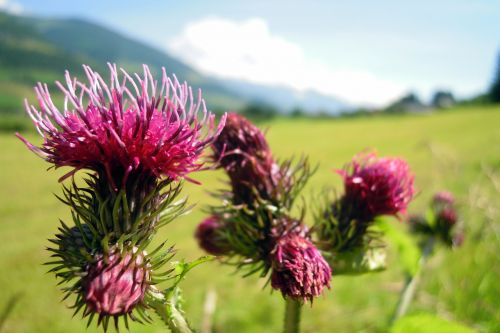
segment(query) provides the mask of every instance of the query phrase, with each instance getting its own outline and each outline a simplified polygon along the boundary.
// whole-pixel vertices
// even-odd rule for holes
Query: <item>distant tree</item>
[[[421,102],[418,96],[414,93],[409,93],[396,101],[390,105],[385,109],[385,112],[393,113],[408,112],[416,112],[425,110],[426,106]]]
[[[263,120],[267,120],[273,118],[278,115],[278,110],[272,106],[268,104],[261,102],[255,101],[248,104],[242,109],[240,113],[246,117],[256,121]]]
[[[290,116],[296,118],[302,117],[306,115],[306,114],[303,109],[302,109],[299,107],[294,107],[291,111]]]
[[[500,103],[500,52],[497,59],[497,60],[495,76],[489,92],[489,96],[492,102],[496,103]]]
[[[448,108],[454,105],[455,103],[455,99],[453,95],[450,91],[436,91],[432,99],[431,104],[433,107],[438,108]]]

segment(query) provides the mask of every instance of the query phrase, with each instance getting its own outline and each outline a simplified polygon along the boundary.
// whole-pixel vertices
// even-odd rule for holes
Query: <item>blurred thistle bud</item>
[[[409,203],[412,199],[414,194],[414,188],[413,186],[414,178],[406,161],[396,158],[379,158],[373,153],[356,155],[351,162],[344,170],[336,171],[343,177],[345,194],[342,199],[342,210],[343,214],[349,214],[350,219],[354,219],[364,222],[368,222],[381,215],[395,215],[405,212]]]
[[[288,297],[302,301],[308,301],[312,302],[314,297],[320,296],[325,287],[330,288],[330,283],[332,271],[330,267],[319,251],[311,241],[301,235],[292,232],[278,239],[275,247],[271,254],[272,258],[272,264],[271,285],[273,288],[281,291],[284,297]]]
[[[413,216],[419,216],[415,218],[410,217],[408,220],[412,232],[428,237],[434,237],[439,239],[448,246],[459,246],[463,240],[464,236],[463,231],[457,231],[457,224],[459,224],[459,217],[455,203],[455,199],[452,193],[445,191],[440,191],[435,194],[431,200],[429,210],[425,217],[421,215],[411,215]]]
[[[271,151],[263,133],[254,125],[244,117],[235,113],[230,113],[226,119],[226,123],[222,131],[212,145],[214,153],[213,157],[215,161],[219,161],[221,166],[225,169],[231,181],[234,197],[233,201],[237,204],[242,203],[251,204],[256,200],[256,195],[263,199],[268,200],[272,198],[274,190],[280,178],[280,167],[274,160]]]
[[[452,193],[447,191],[441,191],[436,193],[433,197],[432,202],[435,205],[452,205],[456,202]]]
[[[437,224],[442,226],[445,228],[450,228],[454,226],[457,223],[458,217],[457,213],[453,207],[446,207],[439,211],[436,217],[437,223]]]
[[[86,275],[83,281],[83,290],[85,301],[89,310],[100,315],[109,316],[125,315],[130,313],[137,305],[143,301],[150,278],[150,272],[145,262],[144,256],[139,253],[134,254],[130,253],[126,253],[122,254],[117,251],[107,255],[98,255],[95,262],[91,264],[87,267]]]
[[[213,215],[207,218],[200,223],[197,228],[195,233],[195,237],[197,240],[200,247],[207,252],[213,255],[217,256],[227,254],[229,251],[229,247],[227,243],[224,239],[222,232],[226,227],[223,221],[221,221],[217,216]]]

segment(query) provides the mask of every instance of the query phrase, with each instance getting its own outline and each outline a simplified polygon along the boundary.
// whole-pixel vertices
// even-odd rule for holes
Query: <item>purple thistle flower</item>
[[[438,192],[434,195],[432,200],[433,204],[440,205],[453,205],[455,201],[454,197],[452,193],[447,191],[441,191],[439,192]]]
[[[279,239],[272,253],[272,267],[271,284],[274,289],[279,289],[282,293],[284,297],[290,297],[297,300],[312,302],[314,297],[319,296],[325,287],[330,288],[331,273],[331,268],[323,257],[318,249],[313,245],[311,241],[299,234],[291,232]]]
[[[374,153],[356,155],[345,170],[338,170],[338,173],[343,177],[344,181],[345,192],[343,205],[347,206],[351,218],[358,219],[362,221],[369,221],[380,215],[395,215],[405,211],[414,194],[414,188],[413,186],[414,178],[406,161],[395,158],[378,158]]]
[[[452,193],[446,191],[442,191],[435,194],[430,202],[430,206],[432,214],[427,216],[433,217],[429,220],[421,214],[418,218],[411,218],[407,220],[410,222],[411,231],[429,237],[435,237],[439,239],[449,246],[458,246],[462,243],[464,236],[463,230],[459,224],[459,215],[455,205],[455,200]]]
[[[44,140],[40,147],[33,145],[20,135],[16,134],[32,151],[57,167],[68,166],[75,168],[62,179],[81,169],[88,169],[105,172],[110,179],[116,174],[127,176],[132,170],[140,170],[158,177],[163,176],[175,180],[201,168],[203,164],[198,161],[204,147],[210,144],[222,129],[224,124],[224,117],[216,129],[214,121],[214,115],[208,112],[200,91],[195,102],[192,91],[186,83],[180,84],[175,76],[171,80],[163,68],[161,86],[154,80],[148,67],[144,64],[144,77],[134,74],[135,79],[121,68],[122,78],[120,78],[116,66],[109,64],[110,74],[110,84],[105,83],[99,74],[87,66],[83,66],[88,80],[88,84],[79,81],[66,72],[66,86],[57,81],[56,84],[65,96],[64,110],[60,111],[53,103],[47,85],[39,83],[35,88],[40,110],[25,102],[27,111]],[[197,118],[201,107],[203,115],[202,119]]]
[[[83,281],[83,291],[85,301],[89,310],[97,313],[103,316],[113,316],[129,314],[135,307],[143,301],[149,281],[150,275],[147,267],[144,262],[144,257],[140,255],[127,254],[123,256],[116,252],[106,257],[100,255],[95,263],[89,265],[86,276]]]
[[[454,208],[452,207],[446,207],[439,211],[436,217],[438,224],[442,225],[443,228],[445,228],[449,229],[456,224],[458,220],[458,216]]]
[[[254,125],[244,117],[235,113],[230,113],[227,117],[225,127],[213,143],[212,146],[214,153],[214,160],[219,161],[221,165],[226,171],[230,178],[236,203],[252,203],[255,198],[254,188],[260,197],[264,199],[271,199],[276,186],[281,178],[279,166],[274,160],[270,149],[263,133]]]
[[[200,247],[207,252],[213,255],[217,256],[227,254],[229,249],[225,244],[220,233],[221,229],[225,227],[223,222],[219,220],[218,216],[210,216],[200,223],[196,229],[195,236],[197,240]]]

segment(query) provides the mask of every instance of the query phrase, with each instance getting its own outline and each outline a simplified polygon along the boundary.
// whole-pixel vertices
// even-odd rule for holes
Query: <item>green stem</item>
[[[172,292],[172,296],[167,299],[164,294],[158,291],[154,296],[149,302],[149,304],[155,311],[172,333],[193,333],[193,331],[190,327],[187,321],[182,312],[178,308],[176,291]]]
[[[391,325],[398,319],[405,315],[414,296],[421,279],[421,273],[429,256],[430,256],[433,250],[434,244],[434,238],[430,237],[423,246],[421,258],[420,257],[418,268],[414,275],[408,275],[406,281],[405,286],[400,296],[396,310],[393,315],[390,321]]]
[[[299,333],[300,329],[300,325],[301,309],[302,306],[300,302],[289,298],[287,298],[286,301],[285,315],[284,326],[284,333]]]

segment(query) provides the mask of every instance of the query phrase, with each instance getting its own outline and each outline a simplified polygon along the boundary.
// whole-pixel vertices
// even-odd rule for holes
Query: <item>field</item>
[[[303,193],[306,199],[317,193],[326,185],[340,186],[339,177],[331,171],[340,167],[356,153],[366,148],[376,148],[381,155],[400,156],[408,160],[416,175],[416,183],[419,193],[409,211],[421,210],[435,191],[448,188],[458,196],[467,233],[465,243],[461,248],[451,251],[440,249],[427,265],[417,297],[409,313],[429,312],[462,323],[479,332],[500,332],[500,324],[500,213],[500,107],[469,107],[431,114],[419,114],[352,119],[279,119],[261,125],[268,128],[268,140],[279,158],[307,154],[313,163],[319,163],[319,169]],[[0,317],[10,302],[12,310],[0,331],[12,333],[29,332],[85,332],[85,322],[76,317],[71,319],[70,302],[60,303],[62,293],[57,288],[55,279],[41,263],[48,261],[47,241],[56,231],[59,218],[69,222],[69,210],[51,194],[61,192],[57,179],[65,170],[47,170],[48,164],[33,155],[10,133],[0,133],[0,234],[2,238],[0,248]],[[283,303],[280,295],[262,288],[265,281],[256,277],[243,279],[230,267],[211,262],[195,269],[182,284],[185,295],[187,313],[195,327],[199,327],[206,291],[214,288],[217,294],[217,307],[214,319],[216,332],[280,332],[283,313]],[[397,261],[398,253],[391,247],[390,268],[385,272],[357,277],[334,277],[330,291],[316,301],[313,307],[306,306],[303,314],[302,327],[304,332],[388,332],[387,324],[403,284],[402,270]],[[195,259],[202,254],[192,236],[195,225],[205,216],[201,208],[212,201],[205,192],[221,186],[222,173],[212,171],[194,175],[204,186],[186,183],[185,188],[191,203],[197,203],[193,213],[178,220],[161,230],[157,238],[167,239],[178,248],[177,258]],[[158,322],[153,326],[132,325],[131,332],[166,332]],[[28,138],[36,142],[41,140],[33,133],[27,133]],[[86,332],[101,332],[92,325]]]

